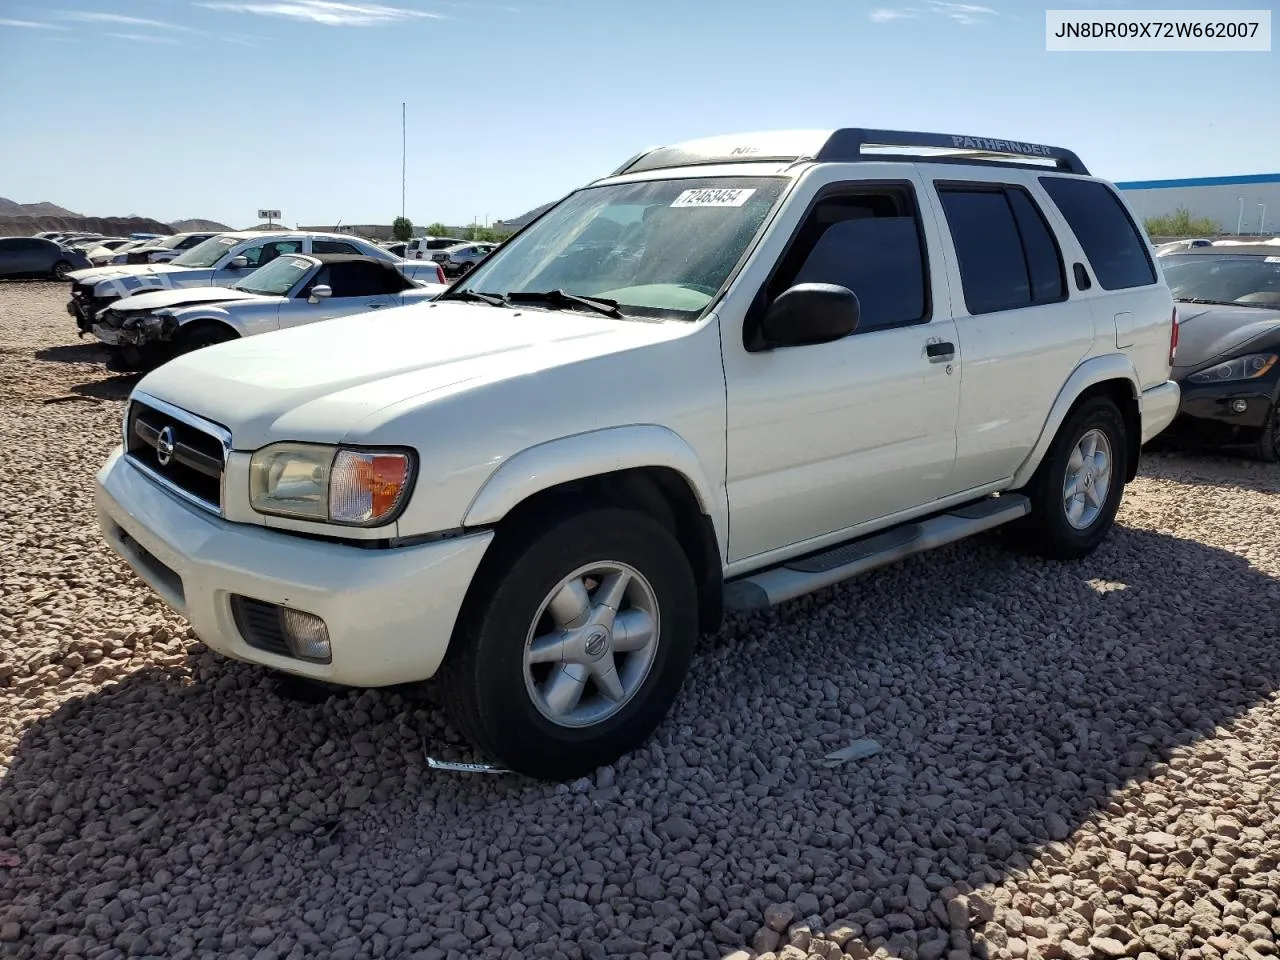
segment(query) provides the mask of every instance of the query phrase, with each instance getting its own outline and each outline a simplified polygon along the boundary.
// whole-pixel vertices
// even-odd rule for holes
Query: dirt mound
[[[197,219],[187,219],[169,222],[169,226],[176,232],[201,232],[212,231],[229,232],[236,229],[216,221],[195,218]]]
[[[81,215],[52,203],[48,202],[40,202],[24,204],[0,196],[0,217],[28,216],[33,217],[77,217]]]
[[[155,219],[136,217],[84,217],[76,215],[55,216],[7,215],[0,213],[0,236],[28,236],[47,231],[67,231],[94,232],[109,236],[127,236],[133,232],[144,232],[169,235],[176,231],[168,225]]]

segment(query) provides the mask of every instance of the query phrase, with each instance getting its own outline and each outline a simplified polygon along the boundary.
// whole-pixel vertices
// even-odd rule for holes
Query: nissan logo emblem
[[[158,463],[162,466],[168,465],[175,451],[175,441],[173,427],[165,426],[158,434],[156,442],[156,451]]]

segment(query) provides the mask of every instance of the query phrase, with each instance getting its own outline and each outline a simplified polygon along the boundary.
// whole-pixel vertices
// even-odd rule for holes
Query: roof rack
[[[613,171],[610,176],[700,164],[768,161],[793,162],[804,160],[850,162],[892,159],[919,162],[996,162],[1001,165],[1039,169],[1049,168],[1086,176],[1091,174],[1075,153],[1064,148],[1021,141],[964,135],[852,128],[823,131],[805,130],[763,132],[710,137],[642,151]],[[903,148],[942,152],[917,154],[899,150]],[[897,148],[898,152],[868,152],[877,148]]]

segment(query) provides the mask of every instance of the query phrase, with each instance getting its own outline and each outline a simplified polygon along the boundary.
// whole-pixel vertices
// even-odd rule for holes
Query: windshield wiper
[[[1233,302],[1202,298],[1192,298],[1174,297],[1179,302],[1196,304],[1215,305],[1238,306],[1248,306],[1251,304],[1241,304]]]
[[[508,306],[506,299],[500,294],[468,290],[460,290],[446,294],[438,299],[454,299],[468,301],[482,302],[494,307],[504,307]]]
[[[570,294],[561,289],[556,289],[551,291],[539,292],[524,291],[507,293],[506,298],[509,303],[525,302],[534,303],[544,303],[550,306],[571,307],[583,307],[608,316],[622,318],[623,314],[619,311],[616,301],[604,298],[589,297]]]

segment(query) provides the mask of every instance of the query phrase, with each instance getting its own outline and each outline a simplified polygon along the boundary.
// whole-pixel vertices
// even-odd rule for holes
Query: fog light
[[[1243,413],[1247,411],[1248,407],[1247,401],[1242,399],[1236,399],[1231,404],[1231,409],[1236,413]]]
[[[292,653],[298,658],[315,662],[327,663],[331,661],[331,647],[326,625],[322,619],[311,614],[287,608],[280,608],[280,623],[286,641]]]

